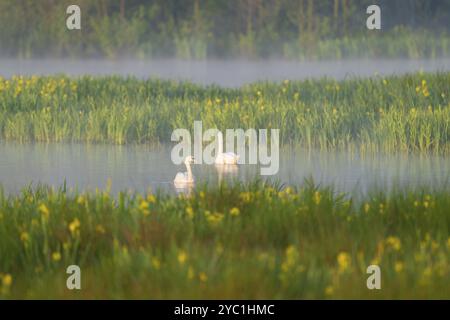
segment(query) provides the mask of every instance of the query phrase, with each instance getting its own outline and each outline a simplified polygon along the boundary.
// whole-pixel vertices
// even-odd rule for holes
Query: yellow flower
[[[77,202],[78,204],[83,205],[84,205],[86,201],[84,197],[81,195],[79,197],[78,195]]]
[[[159,259],[155,257],[153,257],[151,261],[153,268],[157,270],[160,269],[161,263]]]
[[[189,208],[188,206],[185,210],[188,217],[188,218],[192,219],[194,216],[194,212],[193,208],[189,206]]]
[[[20,235],[20,238],[22,242],[28,242],[29,240],[29,235],[28,233],[24,231],[24,233],[23,231]]]
[[[394,268],[397,273],[399,273],[403,270],[404,266],[405,265],[401,262],[396,262]]]
[[[61,256],[60,252],[53,252],[52,256],[52,260],[54,261],[58,261],[61,260]]]
[[[146,200],[142,200],[140,203],[139,208],[141,212],[142,212],[144,216],[146,216],[150,214],[149,205],[149,204]]]
[[[364,212],[367,213],[369,212],[370,208],[370,204],[369,203],[365,203],[364,208]]]
[[[351,258],[349,254],[345,252],[342,252],[338,254],[337,259],[339,270],[340,272],[344,272],[345,271],[350,267],[351,263]]]
[[[334,288],[331,286],[327,286],[325,289],[325,293],[328,297],[329,296],[333,295],[334,292]]]
[[[147,201],[150,203],[156,203],[156,197],[152,194],[148,194],[147,197]]]
[[[317,191],[314,193],[313,200],[316,205],[319,205],[321,200],[321,196],[320,192]]]
[[[42,215],[46,218],[48,218],[50,213],[50,212],[46,205],[45,204],[41,204],[38,208],[39,212],[41,212]]]
[[[244,202],[245,203],[250,203],[252,200],[252,194],[249,192],[241,192],[239,196],[240,200]]]
[[[286,248],[285,253],[286,257],[282,264],[281,265],[281,270],[285,273],[289,272],[295,266],[297,262],[298,252],[294,245],[291,245]]]
[[[139,206],[139,209],[143,211],[149,208],[149,203],[147,201],[143,200],[142,200]]]
[[[207,277],[206,273],[202,272],[199,273],[199,278],[201,282],[206,282],[208,279],[208,275]]]
[[[398,237],[390,236],[386,239],[386,244],[392,247],[395,251],[399,251],[401,248],[401,242],[399,238]]]
[[[240,213],[240,212],[239,208],[235,207],[233,207],[230,211],[230,215],[234,216],[238,216]]]
[[[291,245],[287,247],[285,253],[287,257],[293,257],[296,253],[296,249],[294,245]]]
[[[207,220],[211,225],[215,226],[219,224],[223,219],[224,215],[222,213],[216,212],[215,212],[212,214],[205,212],[205,217],[206,215]]]
[[[178,254],[178,262],[182,265],[184,264],[187,259],[187,255],[184,251],[180,251]]]
[[[9,274],[5,274],[2,278],[2,282],[3,286],[7,287],[11,286],[11,285],[13,281],[13,279],[11,275]]]
[[[72,234],[75,234],[78,230],[80,226],[80,221],[76,218],[70,223],[69,224],[69,229]]]
[[[105,234],[106,232],[105,228],[101,225],[99,225],[101,224],[97,225],[95,229],[97,233],[101,234]]]

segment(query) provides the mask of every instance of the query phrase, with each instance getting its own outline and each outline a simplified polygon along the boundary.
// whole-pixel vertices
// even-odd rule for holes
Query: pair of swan
[[[234,167],[237,165],[240,156],[232,152],[223,153],[223,137],[220,131],[217,136],[218,136],[218,145],[219,143],[218,152],[215,161],[216,166],[221,166],[225,165],[225,170],[219,170],[222,171],[231,171],[226,168],[230,165]],[[187,171],[185,172],[178,172],[174,179],[174,183],[176,188],[183,188],[187,186],[192,186],[195,181],[194,175],[193,177],[191,166],[194,162],[194,157],[189,156],[185,158],[184,163],[186,167]]]

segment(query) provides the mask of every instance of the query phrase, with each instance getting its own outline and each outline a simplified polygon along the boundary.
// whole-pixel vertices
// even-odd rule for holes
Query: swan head
[[[184,163],[187,165],[189,164],[193,164],[195,159],[194,158],[193,156],[187,156],[185,159]]]

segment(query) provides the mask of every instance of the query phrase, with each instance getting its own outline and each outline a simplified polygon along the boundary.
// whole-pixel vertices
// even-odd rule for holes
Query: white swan
[[[191,167],[190,165],[194,162],[194,158],[191,156],[187,156],[184,162],[185,166],[186,166],[187,172],[178,172],[175,177],[174,181],[175,187],[180,188],[184,188],[184,187],[193,185],[195,181],[194,177],[192,173]]]
[[[218,152],[215,160],[215,164],[224,165],[230,165],[228,164],[236,165],[238,162],[240,156],[232,152],[228,152],[224,153],[223,150],[223,137],[221,132],[219,131],[217,135],[218,139]]]

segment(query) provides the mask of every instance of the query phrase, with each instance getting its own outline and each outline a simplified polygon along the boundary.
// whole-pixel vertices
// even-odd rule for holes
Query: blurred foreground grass
[[[331,188],[317,187],[308,180],[299,188],[286,187],[257,181],[249,184],[222,185],[214,188],[203,186],[188,195],[150,194],[121,194],[114,196],[107,191],[76,193],[42,187],[24,190],[20,195],[6,196],[0,192],[0,298],[190,298],[199,299],[222,298],[247,298],[252,299],[275,298],[450,298],[450,193],[446,191],[411,191],[375,192],[356,204],[348,195],[336,194]],[[82,290],[69,291],[66,287],[66,266],[77,263],[81,268]],[[381,266],[382,290],[368,290],[366,269],[371,263]]]

